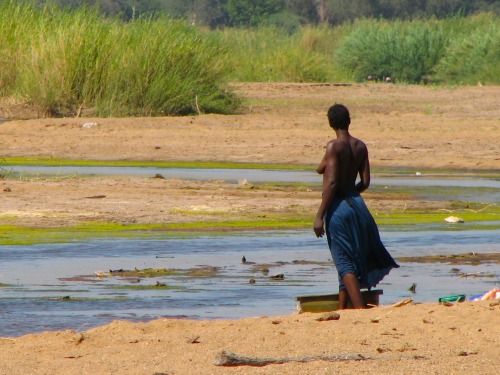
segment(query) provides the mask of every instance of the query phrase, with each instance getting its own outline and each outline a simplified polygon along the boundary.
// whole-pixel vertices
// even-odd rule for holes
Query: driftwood
[[[281,364],[289,362],[309,362],[318,360],[334,362],[345,361],[359,361],[363,360],[374,359],[373,357],[366,357],[359,354],[324,355],[299,357],[264,358],[246,357],[230,352],[223,351],[217,355],[215,359],[214,364],[218,366],[254,366],[259,367],[274,364]]]

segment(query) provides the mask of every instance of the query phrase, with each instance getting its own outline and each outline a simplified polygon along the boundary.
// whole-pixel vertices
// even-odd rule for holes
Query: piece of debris
[[[7,187],[2,190],[5,192],[11,192],[11,188],[9,187]]]
[[[390,307],[399,307],[404,306],[411,303],[412,301],[413,303],[413,299],[411,298],[406,299],[395,303]]]
[[[87,129],[97,126],[99,124],[96,122],[90,122],[82,124],[82,128]]]
[[[464,220],[462,218],[454,216],[450,216],[443,219],[447,222],[452,223],[464,223]]]
[[[165,177],[158,173],[152,178],[159,179],[165,179]]]
[[[188,339],[187,342],[193,344],[195,344],[200,343],[199,338],[200,340],[200,336],[196,336],[196,337]]]
[[[410,286],[409,291],[413,292],[411,293],[416,293],[416,288],[417,284],[415,283],[413,283],[411,287]]]
[[[321,355],[316,356],[294,357],[266,358],[246,357],[230,352],[223,351],[216,356],[214,363],[217,366],[253,366],[260,367],[272,364],[281,364],[289,362],[309,362],[318,360],[334,362],[343,361],[348,361],[352,360],[357,361],[371,359],[376,359],[371,357],[366,357],[360,354]]]
[[[256,283],[255,279],[251,278],[249,281],[249,284],[255,284]]]
[[[106,197],[106,195],[95,195],[93,196],[87,196],[83,198],[85,199],[101,199]]]
[[[269,277],[272,279],[277,280],[284,280],[284,274],[279,274],[275,275]]]

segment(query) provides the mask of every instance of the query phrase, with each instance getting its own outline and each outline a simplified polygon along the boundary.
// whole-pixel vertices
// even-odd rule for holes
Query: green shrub
[[[437,77],[446,82],[456,84],[496,84],[500,84],[500,25],[496,17],[484,15],[475,19],[471,19],[471,23],[475,26],[472,30],[469,28],[462,28],[450,45],[445,55],[436,67]]]
[[[448,42],[448,37],[438,21],[417,21],[407,22],[399,21],[389,22],[370,20],[366,20],[355,24],[353,32],[344,41],[337,51],[336,55],[342,67],[351,72],[355,80],[362,81],[371,76],[375,79],[382,80],[386,77],[390,77],[394,80],[410,83],[418,83],[425,77],[431,75],[436,64],[443,55]]]

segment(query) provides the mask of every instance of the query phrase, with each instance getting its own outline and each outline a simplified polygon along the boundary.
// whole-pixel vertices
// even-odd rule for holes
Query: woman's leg
[[[361,294],[359,281],[355,275],[351,273],[344,275],[342,279],[345,286],[345,289],[339,292],[339,306],[341,310],[347,308],[347,301],[350,300],[352,304],[354,309],[361,309],[366,307]]]
[[[348,308],[347,307],[349,301],[349,297],[347,293],[346,289],[340,289],[339,292],[339,310],[343,310]]]

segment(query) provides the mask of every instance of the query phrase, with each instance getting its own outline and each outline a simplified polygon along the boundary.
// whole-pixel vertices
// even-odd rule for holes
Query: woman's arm
[[[364,191],[369,188],[371,176],[370,175],[370,167],[369,162],[368,151],[369,150],[365,149],[365,154],[363,162],[361,163],[358,171],[360,178],[360,182],[357,183],[355,187],[356,191],[360,193]]]
[[[326,166],[326,151],[325,154],[322,160],[316,170],[317,173],[319,174],[323,174],[325,170]]]
[[[338,165],[338,157],[335,151],[335,143],[330,141],[327,145],[324,161],[323,180],[323,189],[322,200],[317,212],[314,222],[314,231],[317,237],[321,237],[325,234],[324,223],[324,216],[335,196],[337,188],[338,174],[339,170]]]

